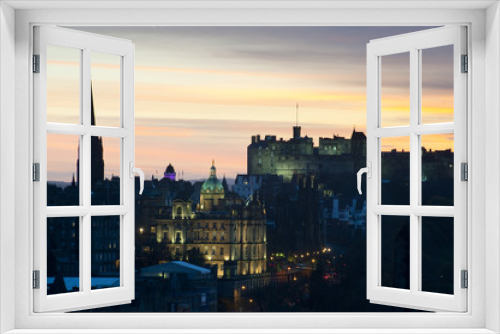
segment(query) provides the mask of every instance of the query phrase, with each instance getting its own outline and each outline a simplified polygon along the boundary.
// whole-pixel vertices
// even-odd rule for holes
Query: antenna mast
[[[296,126],[298,126],[298,113],[299,105],[300,104],[296,103]]]

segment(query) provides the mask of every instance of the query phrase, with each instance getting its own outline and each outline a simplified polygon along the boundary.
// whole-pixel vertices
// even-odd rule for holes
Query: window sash
[[[460,164],[467,161],[466,85],[467,75],[460,73],[461,54],[467,54],[465,39],[467,28],[455,26],[432,29],[371,41],[367,47],[367,161],[372,167],[372,177],[367,179],[367,297],[373,303],[426,310],[467,311],[467,289],[461,289],[460,270],[467,270],[467,182],[461,182],[460,173]],[[420,73],[421,63],[420,50],[437,47],[454,44],[454,123],[432,124],[420,124]],[[422,258],[420,220],[425,216],[454,217],[454,276],[453,280],[454,294],[448,295],[421,291],[421,264]],[[454,132],[454,207],[423,206],[419,204],[421,176],[420,134],[441,134]],[[380,99],[381,79],[381,56],[397,54],[405,52],[410,52],[410,126],[381,128],[381,103]],[[410,289],[406,290],[387,287],[383,287],[381,281],[381,215],[401,215],[410,217]],[[410,136],[410,205],[381,205],[381,137]]]
[[[34,74],[34,161],[40,163],[40,181],[33,184],[34,222],[34,270],[40,270],[40,289],[34,289],[34,312],[41,312],[78,310],[130,302],[134,297],[134,176],[130,177],[130,164],[134,159],[134,82],[133,78],[134,64],[134,45],[129,41],[56,27],[40,26],[34,29],[34,54],[40,54],[40,73]],[[80,50],[80,124],[71,124],[47,123],[46,118],[47,89],[46,56],[46,44],[69,47]],[[47,219],[51,217],[79,217],[80,240],[79,245],[79,291],[47,296]],[[80,185],[80,206],[67,206],[47,207],[47,134],[61,134],[79,135]],[[91,71],[90,56],[93,51],[121,56],[120,115],[120,128],[91,126]],[[91,216],[120,215],[120,287],[95,290],[91,290]],[[120,172],[121,205],[96,206],[91,205],[91,139],[92,135],[121,138]]]

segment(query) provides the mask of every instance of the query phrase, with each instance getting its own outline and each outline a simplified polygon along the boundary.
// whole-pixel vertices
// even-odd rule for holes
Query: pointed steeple
[[[103,145],[102,138],[98,136],[91,136],[91,183],[100,182],[104,181],[104,172]],[[93,96],[93,88],[91,84],[91,125],[96,126],[95,116],[95,112]],[[76,164],[76,185],[79,185],[79,168],[80,170],[79,157]],[[79,154],[80,146],[78,146],[78,158]]]
[[[95,126],[96,125],[95,118],[95,113],[93,97],[93,86],[91,81],[91,125]]]
[[[71,187],[75,187],[76,185],[75,179],[75,175],[73,172],[72,178]]]
[[[228,193],[229,188],[226,178],[225,174],[224,174],[222,182],[223,187],[225,192]]]

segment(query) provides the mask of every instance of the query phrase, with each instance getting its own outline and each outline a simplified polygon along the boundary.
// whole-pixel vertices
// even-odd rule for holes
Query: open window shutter
[[[33,276],[34,312],[72,311],[128,303],[134,298],[134,117],[134,44],[126,40],[56,27],[39,26],[34,28],[33,77],[34,89],[34,267]],[[91,61],[94,54],[110,56],[118,61],[115,65],[99,64],[101,68],[113,69],[117,73],[115,82],[117,123],[112,127],[99,125],[99,117],[94,119],[94,102],[97,91],[92,85]],[[117,143],[115,162],[120,165],[119,176],[112,179],[118,189],[115,203],[94,203],[93,179],[100,175],[92,175],[95,152],[104,145],[105,154],[107,140]],[[48,166],[53,166],[61,156],[48,158],[48,150],[55,150],[57,145],[68,144],[64,138],[75,138],[78,146],[75,152],[76,161],[72,162],[76,177],[63,194],[56,195],[48,191]],[[64,118],[58,119],[48,118],[48,95],[52,106],[70,98],[76,110],[76,120],[70,124]],[[75,72],[76,95],[63,94],[68,87],[63,87],[48,75],[48,67],[61,65],[58,76],[63,77]],[[76,54],[74,62],[65,62],[58,59],[57,50]],[[49,87],[58,86],[58,94],[55,103]],[[97,160],[103,174],[105,163]],[[106,103],[96,104],[96,113]],[[72,195],[76,196],[76,203],[69,203]],[[52,203],[55,195],[59,202]],[[101,183],[112,184],[104,181],[101,174]]]
[[[367,47],[367,161],[369,170],[367,181],[367,298],[373,303],[425,310],[466,311],[467,290],[464,286],[467,267],[467,182],[462,180],[461,165],[467,162],[466,118],[467,100],[467,67],[466,27],[453,26],[432,29],[370,41]],[[450,58],[453,68],[450,75],[453,115],[452,122],[423,122],[423,94],[422,68],[426,53],[445,46],[451,47]],[[447,166],[451,169],[453,189],[451,205],[429,204],[422,200],[425,177],[423,173],[424,137],[446,135],[453,138],[454,147],[444,155],[454,154]],[[408,56],[409,90],[409,105],[408,120],[400,126],[388,126],[382,121],[389,109],[384,110],[382,98],[383,67],[391,62],[391,55],[404,54]],[[384,202],[384,189],[393,185],[385,175],[383,158],[389,154],[383,143],[398,136],[409,143],[409,152],[393,152],[402,156],[406,154],[408,165],[401,164],[400,171],[407,167],[408,203],[397,204]],[[441,258],[441,253],[431,254],[426,239],[438,237],[427,231],[443,230],[443,225],[453,226],[435,242],[439,243],[450,237],[448,259]],[[449,288],[442,290],[428,287],[440,285],[439,280],[449,281]],[[434,280],[438,283],[429,285],[428,280]],[[398,74],[392,73],[392,78],[398,78]],[[434,266],[429,266],[427,261],[431,261]],[[441,271],[449,273],[448,278]]]

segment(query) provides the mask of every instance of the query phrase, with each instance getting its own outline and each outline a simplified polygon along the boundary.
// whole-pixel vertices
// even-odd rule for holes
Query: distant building
[[[119,275],[120,271],[120,216],[93,216],[91,219],[91,267],[92,277],[104,277],[116,275]]]
[[[169,164],[166,168],[164,174],[164,178],[168,180],[175,181],[176,179],[176,173],[174,167],[169,162]]]
[[[338,136],[330,138],[319,138],[319,146],[315,147],[312,138],[301,136],[301,127],[295,126],[293,130],[293,138],[286,140],[277,140],[275,135],[266,135],[263,140],[259,135],[252,136],[252,140],[247,149],[247,175],[263,175],[268,174],[282,176],[285,182],[290,182],[294,175],[305,175],[313,173],[320,177],[324,175],[346,173],[353,173],[360,165],[364,166],[366,158],[366,137],[363,132],[358,132],[354,129],[350,139]]]
[[[193,264],[180,261],[172,261],[170,262],[142,268],[138,274],[136,280],[136,299],[137,311],[144,312],[217,312],[217,275],[210,270]]]
[[[276,195],[275,210],[275,217],[276,227],[272,238],[273,242],[270,244],[271,252],[282,252],[286,254],[296,254],[301,252],[305,253],[318,251],[322,249],[324,245],[324,232],[323,221],[319,215],[320,209],[320,200],[317,181],[314,175],[295,175],[291,183],[284,183],[282,187]]]
[[[233,190],[236,194],[245,199],[249,199],[256,191],[259,191],[262,186],[263,177],[259,175],[246,175],[238,174],[236,178]]]
[[[180,261],[172,261],[142,268],[135,275],[135,297],[131,303],[108,307],[89,310],[83,312],[212,312],[216,312],[218,295],[217,290],[217,277],[213,270]],[[70,291],[78,291],[79,276],[60,279],[56,277],[47,277],[49,291],[55,290],[59,293]],[[93,288],[110,288],[120,286],[120,276],[106,278],[96,278],[92,277],[91,284]]]
[[[199,256],[205,261],[218,267],[217,275],[229,277],[237,275],[259,274],[266,271],[266,225],[264,209],[257,199],[247,201],[236,196],[227,196],[223,186],[216,176],[216,168],[213,162],[210,172],[210,177],[201,185],[199,201],[195,208],[192,200],[173,200],[170,217],[159,217],[151,221],[151,231],[156,235],[157,243],[168,248],[170,255],[176,259],[188,261],[190,257]]]
[[[366,228],[366,200],[361,197],[362,196],[356,197],[347,197],[334,195],[331,199],[332,203],[331,212],[328,218],[332,219],[336,221],[345,222],[357,228]]]

